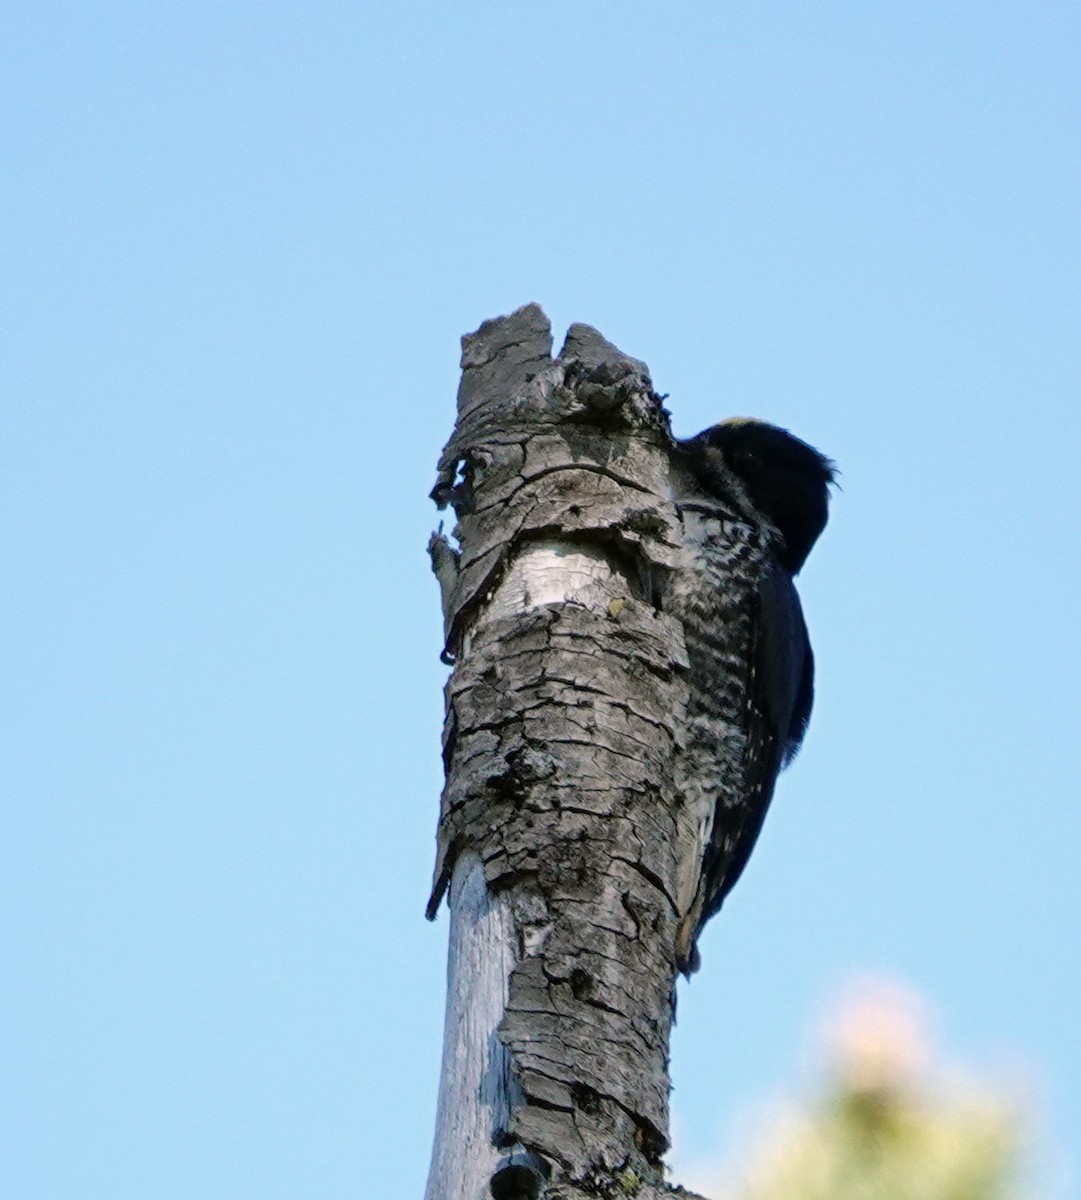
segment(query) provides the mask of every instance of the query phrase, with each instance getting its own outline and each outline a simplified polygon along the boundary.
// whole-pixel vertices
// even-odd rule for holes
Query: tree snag
[[[446,686],[445,769],[430,918],[449,889],[451,923],[445,1043],[436,1136],[426,1200],[510,1200],[689,1194],[664,1185],[662,1159],[669,1145],[668,1046],[674,1011],[677,929],[688,908],[688,856],[701,855],[703,814],[679,784],[680,758],[689,730],[688,664],[682,623],[663,609],[666,581],[685,555],[682,521],[673,498],[672,440],[665,411],[644,364],[622,354],[589,326],[573,325],[556,359],[546,314],[531,304],[464,337],[457,425],[441,459],[433,499],[455,510],[455,545],[437,533],[428,547],[442,591],[447,660],[455,666]]]

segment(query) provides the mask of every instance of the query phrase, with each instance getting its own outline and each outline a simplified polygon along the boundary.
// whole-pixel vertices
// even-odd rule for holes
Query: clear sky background
[[[0,871],[0,1194],[25,1200],[327,1200],[422,1193],[439,1067],[446,922],[424,923],[441,769],[440,615],[423,547],[437,515],[426,497],[454,414],[460,334],[531,299],[544,304],[558,331],[582,319],[649,364],[682,436],[729,415],[758,415],[791,427],[841,464],[844,490],[801,584],[819,662],[818,704],[805,751],[782,785],[751,869],[704,940],[704,970],[681,992],[673,1058],[678,1164],[722,1153],[754,1106],[797,1081],[807,1024],[853,972],[902,979],[929,998],[951,1058],[1026,1083],[1056,1196],[1076,1196],[1081,1093],[1078,781],[1081,10],[1076,3],[425,4],[7,1],[0,18],[3,323],[0,335],[0,782],[3,826]]]

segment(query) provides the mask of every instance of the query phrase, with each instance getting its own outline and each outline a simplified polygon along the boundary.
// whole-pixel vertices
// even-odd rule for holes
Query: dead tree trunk
[[[554,360],[548,318],[532,304],[465,337],[457,426],[442,457],[433,499],[455,509],[457,547],[438,534],[429,547],[443,594],[447,655],[455,667],[446,687],[445,772],[431,917],[449,888],[451,935],[443,1074],[427,1200],[503,1200],[668,1194],[661,1160],[669,1145],[668,1052],[676,973],[674,950],[680,903],[679,848],[693,842],[695,816],[679,798],[673,765],[686,731],[687,662],[681,625],[657,606],[665,577],[679,562],[682,534],[671,496],[668,419],[643,364],[622,354],[588,326],[574,325]]]

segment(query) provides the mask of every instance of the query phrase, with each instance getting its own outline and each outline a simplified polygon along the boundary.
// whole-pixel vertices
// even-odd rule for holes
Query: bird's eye
[[[762,462],[758,454],[750,450],[739,450],[734,456],[734,465],[738,470],[753,473],[758,471],[762,467]]]

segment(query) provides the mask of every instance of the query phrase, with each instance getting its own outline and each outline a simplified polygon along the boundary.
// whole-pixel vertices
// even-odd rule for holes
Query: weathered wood
[[[674,765],[687,736],[687,663],[681,624],[658,607],[667,576],[682,561],[684,533],[671,495],[668,419],[643,364],[620,353],[589,326],[574,325],[555,360],[547,317],[532,304],[464,338],[458,423],[440,462],[434,499],[455,509],[457,546],[438,534],[429,545],[443,595],[447,656],[456,666],[446,688],[445,771],[430,916],[450,885],[451,951],[440,1117],[426,1200],[501,1200],[543,1194],[552,1200],[630,1194],[646,1198],[668,1194],[661,1159],[668,1146],[668,1042],[674,1010],[675,935],[687,886],[679,848],[698,844],[700,815],[683,802]]]
[[[517,957],[517,937],[507,897],[489,894],[480,858],[469,852],[458,859],[451,887],[451,922],[448,956],[448,986],[441,1081],[436,1120],[437,1132],[425,1200],[487,1196],[489,1183],[505,1155],[492,1143],[495,1132],[509,1124],[512,1095],[518,1098],[507,1052],[495,1033],[506,1008],[508,979]]]

